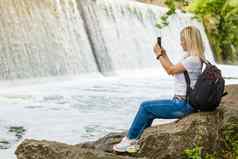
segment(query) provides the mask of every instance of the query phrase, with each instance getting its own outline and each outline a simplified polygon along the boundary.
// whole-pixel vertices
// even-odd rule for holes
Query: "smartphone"
[[[157,37],[157,42],[160,47],[161,47],[161,37]]]

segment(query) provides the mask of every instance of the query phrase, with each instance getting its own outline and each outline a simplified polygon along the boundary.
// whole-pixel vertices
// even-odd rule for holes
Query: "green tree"
[[[175,3],[178,2],[184,4],[184,11],[194,13],[195,17],[202,21],[206,29],[207,34],[214,51],[214,53],[218,62],[231,63],[238,62],[238,0],[180,0],[166,0],[170,3],[165,4],[170,8],[169,10],[170,14],[166,14],[166,17],[161,17],[160,24],[162,20],[163,22],[160,27],[166,25],[168,16],[175,13]]]

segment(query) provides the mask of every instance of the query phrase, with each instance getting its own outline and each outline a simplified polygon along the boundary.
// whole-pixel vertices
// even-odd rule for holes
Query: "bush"
[[[166,21],[169,15],[174,14],[174,6],[175,2],[179,2],[184,4],[184,11],[194,13],[195,17],[202,21],[206,29],[207,34],[211,44],[214,51],[214,54],[218,62],[231,63],[238,62],[238,0],[189,0],[191,1],[185,0],[167,0],[166,5],[170,8],[166,15],[162,18],[157,26],[162,26],[167,25]]]

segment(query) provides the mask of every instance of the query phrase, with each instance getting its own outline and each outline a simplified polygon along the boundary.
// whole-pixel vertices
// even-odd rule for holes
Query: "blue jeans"
[[[146,101],[142,102],[137,113],[131,126],[129,129],[128,134],[128,138],[131,139],[138,139],[143,132],[143,130],[151,125],[153,120],[156,118],[168,119],[172,119],[181,118],[193,112],[193,109],[191,105],[182,100],[174,98],[170,100],[169,99],[165,100],[156,100]]]

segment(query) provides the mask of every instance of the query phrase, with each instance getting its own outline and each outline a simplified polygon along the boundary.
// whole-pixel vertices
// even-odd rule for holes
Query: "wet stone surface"
[[[24,127],[20,126],[13,126],[9,127],[9,130],[7,130],[11,133],[14,133],[17,139],[18,140],[22,138],[26,130]]]
[[[11,148],[11,146],[19,141],[24,135],[26,131],[26,129],[24,127],[20,126],[7,126],[9,127],[5,127],[0,130],[1,131],[0,144],[0,149],[7,149]]]

